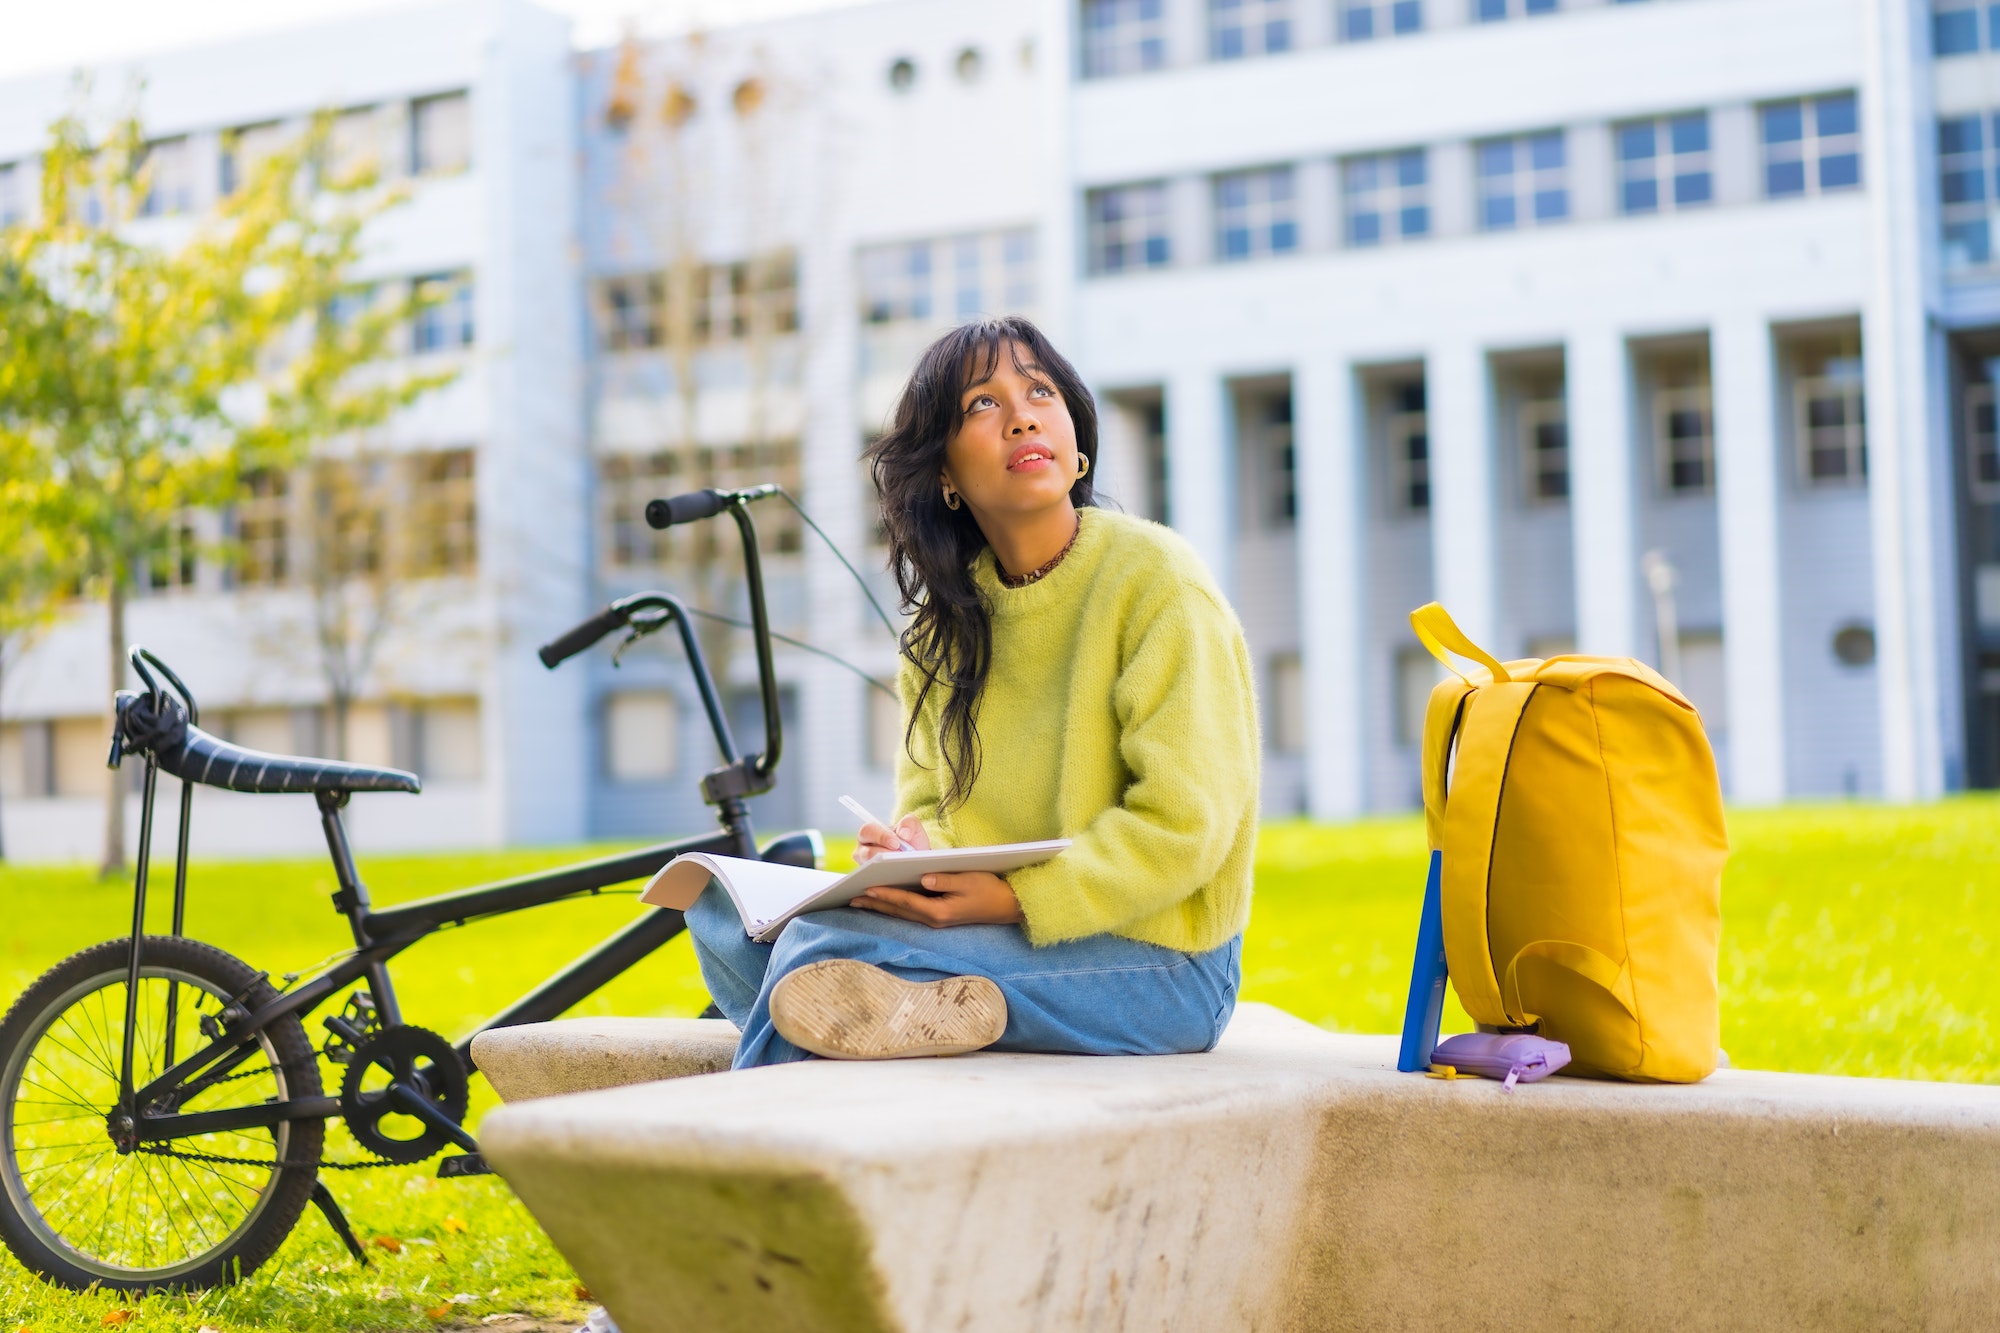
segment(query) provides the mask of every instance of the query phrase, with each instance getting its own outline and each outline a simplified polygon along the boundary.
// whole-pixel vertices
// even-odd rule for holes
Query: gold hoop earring
[[[947,508],[956,511],[960,509],[962,502],[957,492],[946,486],[943,490],[943,499]]]
[[[1090,469],[1090,460],[1088,456],[1079,454],[1078,461],[1078,474],[1079,478],[1086,476]]]

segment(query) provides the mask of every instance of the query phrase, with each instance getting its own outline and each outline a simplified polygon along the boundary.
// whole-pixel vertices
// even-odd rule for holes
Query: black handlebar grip
[[[538,656],[546,668],[553,669],[563,661],[591,647],[606,635],[622,627],[626,622],[625,614],[614,608],[608,608],[591,619],[579,625],[538,650]]]
[[[723,511],[731,503],[732,496],[724,491],[710,489],[685,494],[668,499],[656,499],[648,503],[645,510],[645,520],[653,529],[664,529],[675,525],[709,518]]]

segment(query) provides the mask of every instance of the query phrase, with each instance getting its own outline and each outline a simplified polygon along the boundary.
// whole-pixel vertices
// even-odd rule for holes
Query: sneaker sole
[[[770,1005],[772,1020],[781,1035],[803,1049],[830,1059],[869,1060],[955,1055],[982,1049],[998,1041],[1006,1028],[1006,1003],[997,985],[982,976],[960,976],[922,983],[907,981],[877,967],[853,960],[837,959],[810,964],[784,976],[773,989]]]

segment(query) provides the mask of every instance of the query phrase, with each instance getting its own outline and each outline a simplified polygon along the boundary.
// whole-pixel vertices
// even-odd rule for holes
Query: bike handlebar
[[[665,499],[654,499],[647,504],[644,513],[647,524],[654,529],[662,529],[715,516],[727,507],[731,498],[728,493],[713,489],[708,489]]]
[[[703,782],[705,800],[741,812],[740,799],[770,790],[782,750],[782,719],[757,537],[748,509],[753,502],[784,493],[778,485],[767,484],[734,490],[709,489],[647,503],[645,519],[655,530],[729,513],[739,529],[765,732],[765,750],[739,760],[731,731],[683,606],[668,593],[641,593],[618,599],[592,618],[538,649],[539,658],[548,669],[584,651],[615,630],[635,623],[639,613],[652,611],[662,618],[641,623],[633,638],[663,627],[668,621],[678,622],[684,648],[702,693],[704,706],[728,767],[708,775]]]
[[[589,620],[575,627],[538,649],[538,656],[546,668],[553,669],[565,660],[590,648],[605,636],[627,624],[627,613],[621,605],[613,604]]]

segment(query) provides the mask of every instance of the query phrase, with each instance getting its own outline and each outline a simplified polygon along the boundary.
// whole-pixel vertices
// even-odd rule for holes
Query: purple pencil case
[[[1533,1082],[1546,1077],[1570,1063],[1570,1049],[1563,1043],[1524,1033],[1473,1033],[1454,1035],[1438,1045],[1430,1056],[1431,1067],[1448,1066],[1461,1074],[1472,1074],[1503,1081],[1505,1091],[1511,1091],[1517,1082]]]

